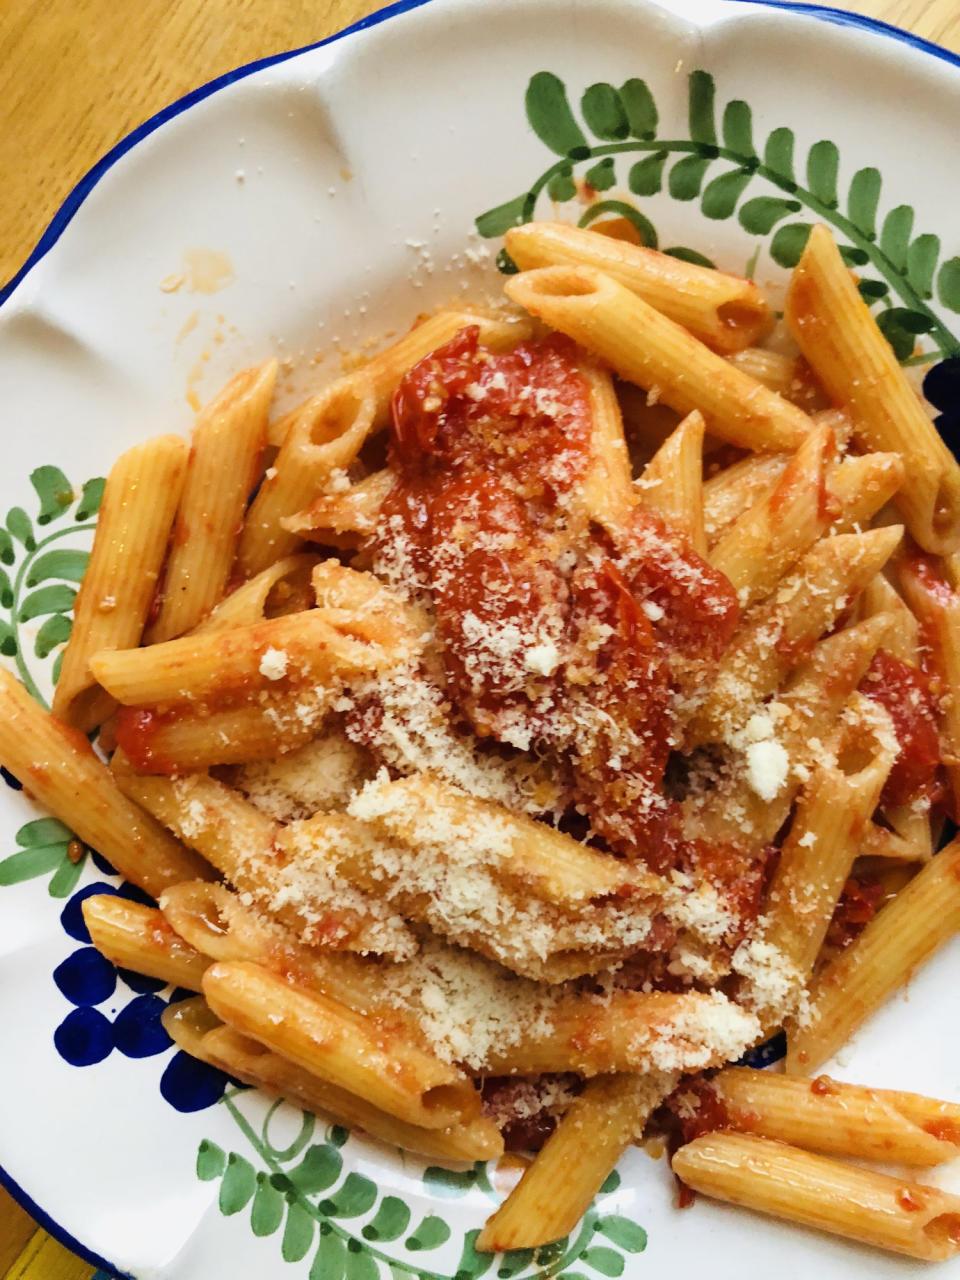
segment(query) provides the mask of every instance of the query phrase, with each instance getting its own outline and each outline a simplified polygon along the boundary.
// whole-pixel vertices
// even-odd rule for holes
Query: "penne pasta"
[[[266,434],[268,411],[277,374],[277,361],[271,360],[237,375],[198,418],[193,433],[189,466],[180,502],[163,584],[159,613],[147,631],[147,640],[151,645],[186,633],[205,617],[222,598],[236,555],[237,535],[250,492],[256,481]]]
[[[500,1208],[487,1221],[474,1244],[477,1252],[498,1252],[532,1247],[568,1236],[589,1208],[594,1197],[629,1145],[640,1136],[652,1111],[675,1084],[677,1077],[661,1073],[648,1076],[626,1075],[599,1076],[588,1082],[582,1094],[575,1099],[538,1155]]]
[[[157,978],[173,986],[199,991],[209,959],[187,943],[169,924],[162,911],[112,895],[91,895],[82,901],[83,916],[93,945],[117,967]]]
[[[523,271],[546,267],[589,267],[604,272],[715,350],[726,353],[749,346],[772,327],[772,315],[763,294],[751,280],[692,264],[654,250],[562,224],[533,222],[508,230],[505,241],[508,253]]]
[[[713,1079],[733,1128],[831,1155],[921,1166],[934,1166],[957,1157],[960,1140],[960,1106],[893,1090],[872,1089],[823,1077],[792,1076],[744,1067],[727,1067]]]
[[[960,928],[960,841],[955,840],[926,864],[911,882],[869,923],[863,933],[819,973],[810,988],[810,1018],[802,1027],[788,1028],[787,1070],[795,1073],[812,1072],[833,1055],[855,1030]]]
[[[673,1170],[684,1182],[696,1191],[790,1221],[923,1260],[934,1261],[954,1257],[960,1250],[960,1198],[934,1188],[833,1161],[784,1144],[742,1134],[712,1133],[682,1147],[673,1158]]]
[[[98,759],[84,734],[45,712],[13,677],[0,668],[0,762],[29,792],[72,830],[78,838],[100,852],[128,880],[155,896],[171,883],[210,876],[209,868],[123,795],[109,769]]]
[[[673,321],[659,313],[612,278],[588,267],[550,267],[510,277],[504,287],[509,297],[542,320],[570,336],[628,380],[648,389],[655,386],[664,402],[683,415],[697,409],[703,414],[708,432],[742,447],[768,451],[797,448],[812,427],[809,418],[800,410],[719,357]]]
[[[857,441],[866,449],[895,451],[902,457],[907,480],[895,500],[909,531],[923,549],[942,555],[955,551],[960,543],[960,468],[932,424],[862,298],[826,227],[815,226],[788,288],[785,318],[807,359],[833,399],[853,416]]]
[[[186,442],[176,436],[162,436],[138,445],[121,456],[110,471],[99,513],[92,554],[74,605],[74,620],[53,702],[54,715],[86,733],[98,726],[114,710],[115,702],[99,687],[89,667],[89,657],[101,649],[125,649],[139,644],[153,602],[185,478],[189,451]]]
[[[703,484],[702,479],[704,423],[702,415],[695,410],[683,420],[647,465],[637,482],[642,506],[659,514],[666,524],[680,531],[700,555],[706,556],[707,546],[704,524]]]

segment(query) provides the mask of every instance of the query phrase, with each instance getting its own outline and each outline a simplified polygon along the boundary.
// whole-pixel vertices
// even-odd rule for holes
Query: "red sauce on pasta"
[[[373,547],[374,563],[403,560],[408,583],[429,594],[437,619],[449,689],[456,707],[477,734],[565,759],[572,770],[576,803],[611,849],[664,868],[681,860],[677,810],[662,791],[665,769],[676,738],[670,699],[679,681],[719,657],[729,643],[739,612],[730,582],[704,562],[682,538],[639,508],[613,529],[601,528],[577,498],[592,464],[590,392],[576,347],[562,336],[522,343],[506,355],[481,348],[476,327],[469,327],[409,371],[394,394],[390,462],[398,478],[385,503]]]
[[[879,650],[874,657],[861,685],[862,692],[887,710],[891,718],[900,749],[882,793],[882,803],[895,806],[904,804],[918,795],[929,794],[939,765],[940,751],[935,714],[927,677],[918,667],[912,666],[884,650]]]

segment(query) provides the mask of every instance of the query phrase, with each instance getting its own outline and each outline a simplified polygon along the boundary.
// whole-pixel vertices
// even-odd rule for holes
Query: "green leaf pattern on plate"
[[[221,1213],[229,1217],[248,1211],[250,1230],[257,1237],[278,1236],[281,1256],[287,1262],[309,1261],[308,1277],[324,1280],[476,1280],[494,1267],[498,1280],[571,1277],[574,1264],[587,1269],[583,1279],[620,1276],[627,1257],[646,1248],[646,1231],[628,1217],[591,1208],[575,1235],[535,1249],[520,1249],[496,1256],[475,1251],[479,1228],[472,1228],[456,1241],[448,1217],[434,1210],[415,1214],[411,1205],[394,1191],[388,1192],[342,1158],[341,1150],[352,1138],[341,1126],[328,1127],[321,1140],[315,1140],[316,1118],[304,1112],[298,1137],[284,1148],[275,1146],[269,1133],[280,1102],[273,1104],[258,1127],[239,1106],[244,1091],[232,1090],[222,1100],[248,1145],[245,1153],[225,1150],[208,1139],[200,1143],[195,1170],[200,1181],[218,1182],[217,1199]],[[493,1201],[500,1199],[482,1162],[468,1169],[427,1166],[422,1175],[422,1193],[425,1203],[479,1193]],[[456,1266],[438,1270],[423,1258],[455,1243]],[[620,1179],[612,1174],[601,1190],[601,1197],[617,1189]]]
[[[560,204],[580,196],[591,202],[579,225],[589,225],[599,204],[633,222],[644,245],[657,248],[658,238],[648,211],[620,197],[599,201],[598,195],[619,189],[643,200],[666,190],[673,200],[698,204],[705,218],[721,222],[736,217],[744,231],[760,240],[746,259],[753,263],[764,239],[771,259],[788,270],[797,263],[813,224],[820,220],[833,227],[845,262],[858,272],[860,291],[900,360],[914,359],[918,339],[924,339],[931,358],[960,355],[960,341],[928,304],[935,299],[946,310],[960,314],[960,256],[941,261],[941,239],[926,230],[915,234],[913,206],[900,204],[882,211],[883,180],[879,169],[868,165],[855,171],[846,185],[839,148],[830,138],[817,140],[799,155],[794,130],[783,125],[757,139],[753,111],[747,102],[734,97],[720,109],[714,76],[699,68],[688,76],[686,136],[659,137],[660,117],[649,83],[635,76],[620,85],[594,82],[582,93],[578,120],[563,82],[550,71],[533,74],[525,95],[527,119],[537,138],[562,159],[548,167],[521,195],[476,217],[477,232],[492,239],[535,217],[541,193]],[[686,261],[713,265],[701,253],[681,245],[665,250]],[[497,261],[504,272],[517,269],[503,252]]]

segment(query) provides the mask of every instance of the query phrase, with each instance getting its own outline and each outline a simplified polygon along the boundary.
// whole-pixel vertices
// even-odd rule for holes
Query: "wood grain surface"
[[[0,0],[0,278],[3,282],[14,275],[73,186],[110,147],[149,116],[193,88],[243,63],[320,40],[379,8],[376,0],[145,0],[118,4],[113,0]],[[0,1190],[0,1276],[8,1280],[89,1280],[93,1270],[51,1240]],[[960,53],[960,5],[957,0],[852,0],[847,8],[906,28]]]

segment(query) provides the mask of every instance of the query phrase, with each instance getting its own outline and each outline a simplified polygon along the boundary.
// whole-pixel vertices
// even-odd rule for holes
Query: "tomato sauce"
[[[881,803],[893,806],[903,805],[918,796],[930,794],[941,758],[935,713],[926,674],[881,648],[875,655],[860,687],[864,694],[884,707],[890,714],[900,750],[883,789]]]
[[[611,532],[576,521],[573,499],[591,464],[590,396],[576,346],[562,335],[523,343],[504,355],[480,347],[478,328],[468,327],[405,374],[393,398],[389,461],[398,478],[384,505],[371,550],[375,567],[402,562],[406,585],[428,595],[436,616],[450,698],[477,735],[555,756],[573,770],[576,804],[612,850],[664,867],[676,864],[680,845],[677,807],[663,795],[664,774],[675,737],[671,705],[678,683],[723,653],[737,623],[738,606],[730,583],[655,517],[636,508],[626,526]]]

